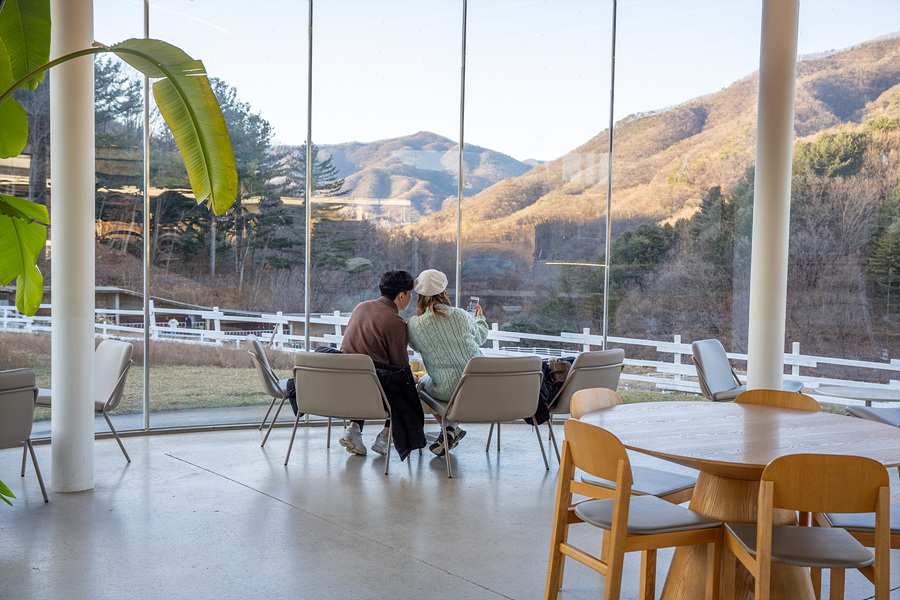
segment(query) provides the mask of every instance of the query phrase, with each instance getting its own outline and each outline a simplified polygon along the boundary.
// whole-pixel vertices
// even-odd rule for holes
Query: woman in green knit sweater
[[[416,314],[407,323],[410,346],[421,354],[427,373],[420,383],[429,394],[439,400],[449,401],[470,358],[483,355],[480,348],[488,337],[488,327],[479,304],[474,315],[459,308],[453,308],[446,293],[447,277],[439,271],[430,268],[416,277],[414,290],[418,295]],[[449,423],[451,450],[466,433],[456,423]],[[431,451],[438,455],[444,454],[443,433],[440,438],[430,446]]]

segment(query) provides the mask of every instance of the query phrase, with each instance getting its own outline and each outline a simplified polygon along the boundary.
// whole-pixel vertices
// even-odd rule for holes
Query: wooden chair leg
[[[655,596],[656,562],[657,554],[656,550],[646,550],[641,552],[641,562],[640,571],[641,577],[640,581],[639,596],[640,600],[654,600]]]
[[[621,585],[624,560],[624,554],[622,546],[618,546],[619,552],[616,551],[615,544],[611,540],[610,556],[607,565],[604,600],[619,600],[621,593]]]
[[[733,553],[726,548],[722,553],[722,598],[730,599],[735,597],[736,580],[737,570],[737,559]]]
[[[815,568],[810,568],[810,574],[814,595],[815,600],[821,600],[821,569]]]
[[[845,570],[841,569],[831,569],[829,599],[832,600],[844,600],[845,576]]]
[[[722,561],[722,550],[723,546],[721,533],[716,542],[707,545],[707,568],[706,591],[705,596],[707,600],[718,600],[719,598],[721,584],[720,573]]]

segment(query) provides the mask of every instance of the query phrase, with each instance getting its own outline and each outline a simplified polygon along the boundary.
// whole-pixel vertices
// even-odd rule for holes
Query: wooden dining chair
[[[626,552],[641,551],[640,600],[653,600],[655,592],[656,551],[661,548],[701,544],[707,544],[707,580],[705,598],[709,600],[718,599],[722,530],[720,522],[653,496],[631,496],[632,472],[626,449],[614,435],[604,429],[573,419],[565,421],[565,439],[563,447],[544,600],[555,600],[562,583],[565,557],[570,557],[606,576],[604,600],[617,600],[620,596],[624,556]],[[568,542],[569,525],[587,523],[603,530],[604,547],[600,558]],[[576,479],[576,468],[591,475],[616,482],[615,498],[610,499],[596,499],[597,487]],[[575,493],[592,499],[576,503],[572,500]]]
[[[749,404],[810,411],[817,412],[821,410],[819,403],[813,398],[802,393],[789,391],[769,389],[756,389],[744,391],[735,398],[735,403],[742,404]]]
[[[697,475],[688,475],[650,467],[632,466],[633,483],[631,490],[632,495],[650,495],[659,497],[674,504],[679,504],[690,500],[697,482]],[[605,388],[589,388],[575,393],[571,398],[570,414],[573,419],[580,420],[583,415],[622,404],[622,399],[615,391]],[[598,491],[593,497],[597,498],[614,498],[616,485],[613,481],[585,475],[581,481],[603,488],[605,492]]]
[[[771,563],[831,570],[831,600],[843,598],[845,569],[857,568],[875,584],[875,600],[889,600],[889,527],[890,493],[888,473],[881,463],[865,457],[810,454],[795,454],[777,458],[767,466],[762,475],[759,494],[757,523],[725,523],[725,551],[723,559],[723,596],[730,599],[734,593],[737,561],[741,562],[755,579],[755,600],[768,600],[770,596]],[[775,508],[812,513],[858,513],[875,512],[874,555],[845,530],[836,528],[772,525]]]
[[[873,549],[876,545],[876,515],[872,513],[851,514],[831,513],[816,514],[816,525],[822,527],[838,527],[845,530],[865,547]],[[890,546],[892,550],[900,549],[900,504],[891,503],[890,508],[889,522],[890,538]],[[820,569],[811,569],[812,580],[816,598],[820,597],[821,578]],[[862,573],[868,577],[867,572]]]

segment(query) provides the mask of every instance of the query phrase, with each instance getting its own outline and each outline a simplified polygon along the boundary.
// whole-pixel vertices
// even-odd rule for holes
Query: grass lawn
[[[255,369],[251,368],[152,365],[150,381],[151,410],[156,411],[183,409],[193,409],[259,405],[267,406],[271,398],[263,393]],[[133,365],[128,375],[124,397],[114,414],[141,413],[142,407],[143,367]],[[50,367],[37,367],[36,371],[38,387],[50,388]],[[34,417],[39,420],[49,418],[49,411],[39,409]]]
[[[272,399],[262,391],[255,369],[251,368],[204,366],[179,366],[159,364],[152,366],[150,383],[151,407],[153,411],[231,407],[240,406],[267,405]],[[143,367],[133,365],[129,372],[124,398],[115,413],[141,413],[142,407]],[[619,393],[625,403],[672,401],[706,401],[703,396],[680,393],[663,393],[646,390],[631,390],[619,389]],[[50,388],[50,366],[35,366],[38,387]],[[821,410],[838,414],[847,414],[843,406],[823,404]],[[34,415],[37,420],[49,419],[49,410],[39,408]]]

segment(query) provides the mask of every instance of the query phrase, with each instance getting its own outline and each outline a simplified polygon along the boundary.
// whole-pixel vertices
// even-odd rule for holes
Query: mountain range
[[[706,190],[719,184],[726,194],[755,161],[758,73],[753,73],[720,91],[657,112],[629,116],[615,124],[612,193],[612,218],[621,222],[665,222],[692,215],[697,209]],[[486,239],[546,223],[590,223],[605,214],[608,162],[608,130],[603,130],[562,158],[535,165],[521,162],[501,153],[467,144],[465,156],[465,198],[463,204],[467,236]],[[458,153],[457,143],[427,131],[408,136],[368,143],[357,142],[320,146],[331,157],[352,197],[408,199],[415,213],[407,217],[418,236],[442,238],[455,237]],[[841,51],[804,57],[798,62],[795,110],[795,134],[797,139],[812,138],[823,132],[860,123],[877,116],[900,117],[900,34],[875,40]]]
[[[435,133],[422,131],[408,136],[366,143],[356,142],[320,146],[320,153],[332,157],[332,163],[345,180],[344,190],[350,190],[349,197],[410,200],[413,211],[406,216],[412,220],[438,211],[458,198],[459,144]],[[467,143],[464,161],[465,195],[475,195],[506,178],[521,176],[534,166],[519,161],[507,155]]]

